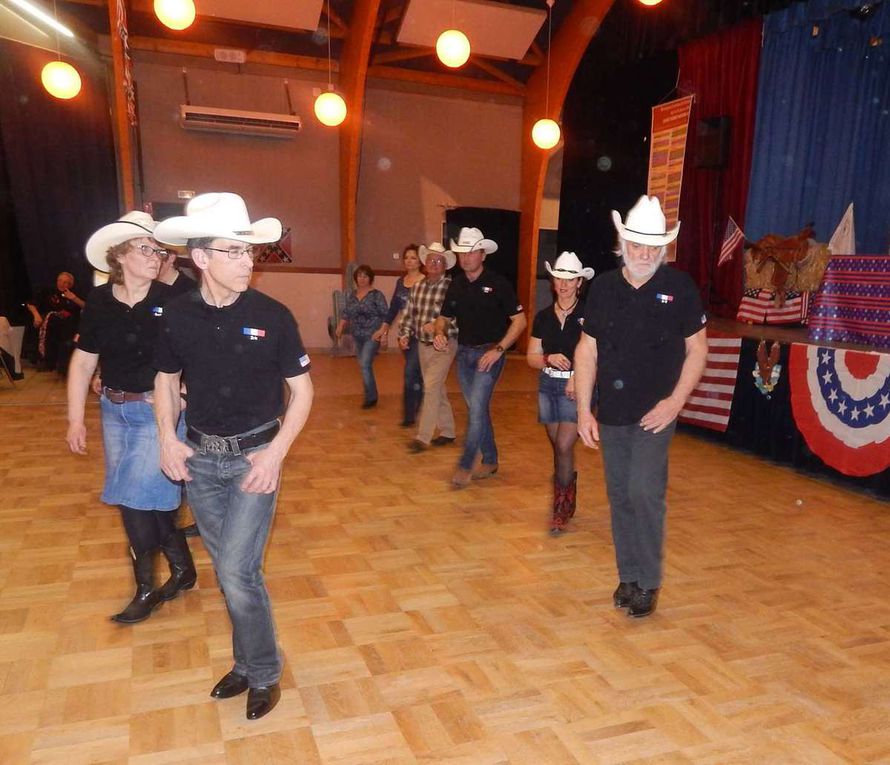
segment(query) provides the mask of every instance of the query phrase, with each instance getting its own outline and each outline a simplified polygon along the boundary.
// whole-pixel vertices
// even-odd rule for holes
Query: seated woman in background
[[[584,268],[575,253],[563,252],[552,267],[545,260],[545,266],[550,274],[554,300],[551,305],[537,313],[533,323],[527,351],[527,360],[530,366],[540,370],[538,400],[538,421],[544,426],[553,450],[554,477],[554,494],[550,530],[551,535],[561,535],[575,511],[576,501],[577,474],[574,468],[574,447],[578,438],[577,425],[577,410],[575,402],[573,356],[582,330],[584,306],[580,299],[582,284],[594,276],[593,268]]]
[[[402,253],[402,263],[406,273],[397,280],[390,304],[388,313],[382,325],[374,334],[372,338],[385,346],[390,327],[399,319],[407,304],[410,290],[413,285],[424,279],[421,263],[418,252],[418,245],[412,243],[406,246]],[[423,380],[420,367],[417,339],[412,336],[408,341],[408,348],[402,350],[405,363],[403,391],[403,412],[402,427],[409,427],[415,423],[423,396]]]
[[[381,343],[372,337],[380,327],[387,314],[387,303],[382,291],[372,288],[375,276],[372,268],[366,265],[359,265],[353,276],[356,286],[348,295],[343,313],[336,329],[336,336],[338,340],[343,334],[347,325],[355,343],[357,358],[361,372],[364,391],[363,409],[374,407],[379,399],[373,368],[373,361]]]
[[[45,290],[26,304],[32,318],[32,325],[38,332],[38,363],[40,370],[65,372],[71,352],[73,338],[77,330],[81,310],[86,302],[72,291],[76,279],[68,272],[60,272],[57,277],[55,290]]]

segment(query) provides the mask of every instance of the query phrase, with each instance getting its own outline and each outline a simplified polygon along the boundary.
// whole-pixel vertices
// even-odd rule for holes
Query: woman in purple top
[[[355,344],[357,357],[362,376],[364,392],[364,401],[361,408],[367,409],[375,406],[379,397],[373,370],[373,361],[378,351],[380,343],[373,338],[375,332],[379,329],[387,314],[387,302],[382,292],[371,287],[375,277],[373,269],[366,265],[359,265],[353,276],[357,288],[347,296],[346,304],[336,330],[336,335],[339,340],[348,325]]]

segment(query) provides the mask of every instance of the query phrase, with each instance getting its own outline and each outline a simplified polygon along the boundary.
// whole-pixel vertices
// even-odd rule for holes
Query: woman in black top
[[[169,480],[160,470],[160,453],[152,399],[155,370],[152,364],[155,343],[165,305],[175,294],[170,287],[155,280],[161,263],[168,255],[151,236],[156,223],[146,213],[132,212],[94,233],[86,245],[87,258],[95,268],[110,270],[109,282],[93,290],[84,309],[68,376],[68,444],[73,452],[86,455],[85,403],[92,375],[101,360],[103,385],[100,400],[106,471],[101,501],[118,506],[129,541],[137,592],[130,603],[111,619],[124,624],[146,620],[154,608],[196,584],[196,570],[184,535],[174,526],[174,512],[180,504],[182,486]],[[159,547],[168,559],[172,576],[161,588],[154,589],[153,560]]]
[[[574,349],[580,337],[583,321],[583,304],[579,298],[583,282],[592,278],[594,271],[590,268],[584,268],[575,253],[563,252],[552,267],[545,261],[546,268],[551,275],[554,303],[536,314],[533,325],[526,358],[530,366],[541,370],[539,381],[539,421],[544,425],[553,450],[554,474],[554,497],[550,530],[551,535],[561,534],[575,511],[577,478],[574,468],[574,447],[577,440],[577,412],[574,397],[573,361]]]

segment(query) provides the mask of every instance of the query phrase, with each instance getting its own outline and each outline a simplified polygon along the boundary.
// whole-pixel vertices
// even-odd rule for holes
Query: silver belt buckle
[[[228,439],[219,436],[209,435],[202,435],[201,449],[207,453],[218,454],[225,454],[232,450]]]

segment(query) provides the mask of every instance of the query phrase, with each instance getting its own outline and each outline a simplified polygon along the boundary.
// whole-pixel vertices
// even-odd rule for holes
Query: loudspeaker
[[[697,124],[694,163],[695,168],[716,169],[725,169],[728,163],[731,122],[730,116],[720,116],[700,120]]]

